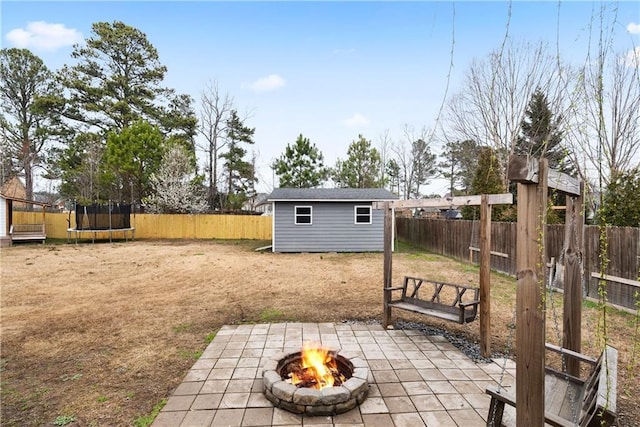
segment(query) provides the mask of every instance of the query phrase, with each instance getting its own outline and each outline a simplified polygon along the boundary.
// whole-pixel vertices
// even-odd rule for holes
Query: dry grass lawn
[[[144,418],[178,385],[220,325],[247,322],[307,321],[316,322],[380,319],[382,310],[382,254],[287,254],[257,253],[252,250],[264,242],[160,241],[139,241],[100,244],[20,245],[1,249],[1,425],[6,426],[42,426],[74,420],[69,426],[113,426],[144,425]],[[618,407],[622,426],[640,426],[638,364],[632,360],[633,345],[638,346],[636,316],[612,311],[606,317],[609,342],[620,350],[618,382]],[[403,275],[414,275],[466,284],[477,284],[478,268],[437,256],[404,250],[394,255],[393,268],[397,284]],[[495,351],[504,351],[509,323],[513,317],[515,283],[513,279],[494,274],[492,296],[492,340]],[[602,311],[585,305],[583,333],[583,352],[595,355],[598,341],[602,336],[597,327]],[[478,322],[463,327],[397,313],[393,317],[421,321],[478,339]],[[550,316],[546,324],[550,341],[557,343],[554,321]]]

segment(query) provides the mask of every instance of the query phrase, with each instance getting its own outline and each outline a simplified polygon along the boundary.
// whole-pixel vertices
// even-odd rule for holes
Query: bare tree
[[[526,42],[519,43],[507,42],[501,49],[491,52],[487,58],[474,59],[467,73],[462,89],[450,99],[445,114],[444,132],[448,134],[446,140],[472,140],[481,145],[491,146],[499,156],[503,181],[506,189],[507,181],[507,160],[509,155],[513,153],[519,136],[521,122],[532,94],[537,88],[547,94],[554,111],[558,111],[562,98],[562,85],[565,80],[558,77],[565,71],[554,56],[548,53],[546,45],[542,42],[534,44]]]
[[[207,198],[210,208],[220,207],[217,202],[218,196],[218,159],[223,149],[227,144],[228,121],[234,108],[233,103],[233,99],[227,94],[221,95],[217,81],[210,81],[202,92],[201,97],[201,103],[200,122],[198,132],[205,137],[205,145],[201,149],[206,153],[207,159],[207,163],[206,170],[208,174],[208,194]]]
[[[436,156],[431,153],[428,137],[429,133],[424,127],[417,131],[411,126],[405,125],[404,130],[404,139],[393,145],[393,150],[396,156],[395,161],[399,169],[399,178],[401,185],[401,195],[405,200],[412,197],[417,198],[421,197],[420,189],[421,185],[428,184],[430,179],[437,175],[436,166]]]
[[[378,138],[378,151],[380,155],[380,179],[384,187],[386,187],[388,183],[389,179],[387,175],[387,164],[390,158],[390,153],[392,141],[389,135],[389,130],[385,129]]]
[[[576,94],[568,120],[567,129],[567,140],[571,147],[570,154],[574,156],[574,163],[579,166],[581,177],[586,181],[597,182],[596,187],[603,189],[608,185],[612,176],[638,166],[640,150],[640,77],[639,58],[620,55],[610,58],[607,65],[606,52],[601,52],[597,60],[589,63],[581,70],[581,77],[575,90]]]

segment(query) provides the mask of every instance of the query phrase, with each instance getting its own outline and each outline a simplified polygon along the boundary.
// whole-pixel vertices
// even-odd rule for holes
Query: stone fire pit
[[[295,386],[282,377],[287,371],[290,364],[299,362],[302,358],[301,351],[277,355],[266,363],[263,372],[264,394],[276,407],[298,414],[317,415],[334,415],[346,412],[354,408],[365,400],[368,390],[368,378],[369,370],[365,361],[358,357],[349,358],[334,351],[329,351],[329,355],[334,358],[340,371],[347,379],[340,385],[317,389]]]

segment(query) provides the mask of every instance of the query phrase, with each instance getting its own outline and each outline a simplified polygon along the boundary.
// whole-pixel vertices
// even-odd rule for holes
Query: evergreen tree
[[[279,179],[279,186],[283,188],[311,188],[320,186],[326,180],[328,173],[328,169],[324,166],[322,152],[300,133],[294,145],[287,145],[284,153],[276,161],[274,165],[274,170]]]
[[[420,186],[428,184],[430,178],[434,176],[436,171],[435,166],[436,155],[432,154],[429,146],[424,139],[416,139],[412,144],[412,161],[413,181],[410,186],[411,192],[414,198],[421,198]]]
[[[478,195],[487,194],[499,194],[505,191],[500,170],[500,162],[494,150],[489,147],[480,147],[479,154],[478,165],[471,184],[472,194]],[[479,219],[478,207],[464,206],[461,211],[465,219]],[[505,205],[497,205],[492,207],[492,215],[495,220],[502,220],[502,214],[505,209]]]
[[[225,167],[227,183],[227,197],[224,204],[228,210],[237,210],[241,209],[243,203],[247,200],[248,196],[253,196],[255,192],[254,185],[256,181],[255,172],[255,167],[253,163],[245,160],[247,150],[240,144],[254,144],[253,137],[256,129],[247,127],[239,117],[236,110],[233,110],[230,117],[227,122],[227,127],[228,151],[220,156],[225,159],[224,167]]]
[[[465,195],[471,194],[472,182],[477,169],[480,148],[476,142],[472,140],[463,140],[465,141],[446,142],[442,155],[443,161],[438,164],[443,177],[449,181],[450,195],[456,195],[460,194]]]
[[[159,169],[165,149],[165,143],[164,138],[157,126],[153,126],[147,122],[138,120],[118,133],[112,132],[108,135],[104,158],[104,180],[109,183],[110,190],[108,196],[109,200],[140,200],[152,194],[153,190],[150,180],[151,176]]]
[[[159,127],[165,136],[175,135],[190,143],[195,133],[196,119],[191,107],[191,98],[185,95],[176,96],[173,90],[160,86],[168,69],[160,63],[158,51],[149,41],[144,33],[119,21],[112,22],[97,22],[92,25],[92,36],[86,39],[84,44],[75,46],[72,55],[78,62],[71,67],[65,66],[59,75],[69,94],[66,113],[67,117],[91,127],[100,129],[99,133],[118,132],[137,120],[142,119]]]
[[[529,155],[537,158],[546,157],[549,163],[549,167],[557,170],[568,171],[567,157],[562,142],[563,135],[560,129],[561,117],[555,117],[551,110],[546,96],[539,88],[533,93],[525,112],[525,116],[520,125],[521,131],[516,144],[515,150],[515,154],[525,155]]]
[[[61,91],[52,74],[41,59],[26,49],[0,49],[0,112],[0,130],[2,134],[2,157],[3,175],[12,176],[20,173],[25,179],[26,199],[33,199],[34,177],[36,168],[46,166],[46,150],[56,138],[61,135],[60,112],[63,105],[59,102]]]
[[[386,165],[386,175],[388,178],[388,182],[389,190],[395,194],[400,195],[401,178],[401,174],[400,167],[394,159],[390,159]]]
[[[62,179],[62,187],[69,197],[114,198],[122,197],[124,201],[147,196],[149,191],[148,178],[155,169],[133,172],[128,164],[118,165],[118,158],[111,155],[101,160],[109,162],[99,169],[103,174],[94,179],[96,156],[111,153],[113,148],[106,147],[108,138],[135,133],[139,128],[139,123],[144,122],[158,131],[161,144],[179,143],[195,154],[194,139],[197,121],[192,108],[192,98],[187,95],[178,95],[171,89],[161,86],[167,70],[160,62],[158,52],[142,31],[118,21],[112,23],[100,22],[92,24],[92,35],[81,45],[75,45],[71,56],[78,61],[72,66],[65,66],[59,74],[59,78],[66,90],[64,116],[79,127],[76,136],[68,140],[65,147],[57,150],[57,168]],[[157,169],[163,150],[155,145],[137,147],[138,163],[144,163],[147,158]],[[196,156],[189,156],[195,164]],[[128,145],[135,144],[129,140]]]
[[[88,204],[96,200],[109,198],[108,183],[104,182],[104,168],[103,160],[105,145],[101,136],[95,133],[81,133],[71,140],[62,148],[56,147],[51,151],[62,182],[59,189],[61,196],[70,199],[75,199],[84,204]]]
[[[380,156],[377,150],[373,148],[371,142],[359,134],[358,140],[352,142],[349,146],[346,160],[337,159],[333,172],[332,177],[338,187],[343,188],[376,188],[382,186],[382,181],[380,178]]]
[[[628,171],[616,173],[610,181],[603,198],[603,204],[600,208],[599,213],[599,219],[602,224],[617,226],[640,227],[640,196],[640,166]]]

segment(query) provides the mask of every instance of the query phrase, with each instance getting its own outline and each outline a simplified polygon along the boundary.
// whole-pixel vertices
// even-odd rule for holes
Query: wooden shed
[[[396,200],[397,196],[385,189],[379,188],[355,189],[333,189],[319,188],[310,189],[280,188],[273,191],[267,200],[273,204],[273,217],[272,250],[276,252],[357,252],[384,251],[384,216],[382,211],[373,209],[373,203]]]

